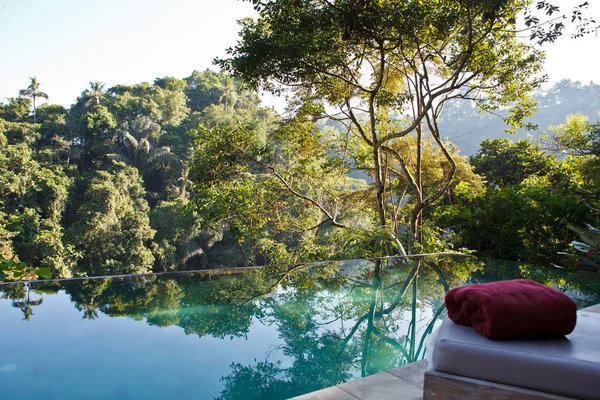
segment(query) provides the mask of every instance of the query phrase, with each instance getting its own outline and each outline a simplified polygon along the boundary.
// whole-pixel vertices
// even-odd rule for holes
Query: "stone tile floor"
[[[424,373],[427,367],[426,360],[417,362],[359,379],[294,398],[294,400],[367,400],[422,400]]]

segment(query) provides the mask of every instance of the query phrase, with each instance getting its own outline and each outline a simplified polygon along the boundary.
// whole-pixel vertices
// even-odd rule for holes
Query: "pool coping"
[[[84,276],[64,278],[56,278],[40,280],[8,281],[0,281],[0,286],[4,285],[27,284],[39,284],[61,282],[74,282],[86,280],[113,279],[124,279],[157,276],[163,276],[189,274],[223,275],[232,274],[237,274],[270,268],[273,269],[287,267],[288,272],[293,269],[321,265],[329,263],[340,263],[358,261],[365,261],[374,262],[378,260],[386,261],[396,259],[408,259],[417,258],[440,257],[475,258],[475,256],[458,252],[439,252],[437,253],[428,253],[377,257],[367,258],[345,259],[317,261],[311,261],[288,264],[255,265],[239,267],[221,267],[190,270],[183,270],[156,272],[151,272],[136,274],[122,274],[110,275]]]

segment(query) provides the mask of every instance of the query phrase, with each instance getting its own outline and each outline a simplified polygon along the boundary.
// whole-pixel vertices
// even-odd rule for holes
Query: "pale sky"
[[[211,62],[217,56],[224,56],[226,48],[236,44],[238,30],[237,19],[256,15],[250,3],[234,0],[0,0],[0,102],[18,95],[18,90],[28,87],[30,76],[37,76],[42,90],[50,96],[50,102],[70,106],[91,81],[102,81],[109,87],[118,84],[136,84],[144,81],[151,82],[158,77],[171,76],[182,78],[189,76],[193,70],[217,69]],[[543,47],[547,54],[546,70],[552,83],[567,78],[585,83],[600,82],[600,37],[594,36],[573,40],[566,35],[557,42]],[[588,13],[600,19],[600,2],[595,0]],[[574,0],[553,0],[557,4],[565,4],[572,7]]]

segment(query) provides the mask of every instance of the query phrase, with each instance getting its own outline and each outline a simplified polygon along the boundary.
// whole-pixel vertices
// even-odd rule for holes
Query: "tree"
[[[186,93],[188,100],[188,105],[192,112],[201,112],[207,107],[212,104],[217,104],[221,95],[221,90],[222,74],[217,73],[209,70],[202,72],[195,70],[189,77],[185,78],[187,84]]]
[[[151,116],[161,125],[170,125],[177,126],[187,117],[189,110],[186,104],[187,99],[184,92],[185,82],[174,78],[162,78],[153,88],[153,94],[151,98],[158,107],[158,112]]]
[[[186,212],[185,208],[189,205],[186,198],[178,198],[172,201],[163,201],[150,212],[150,221],[152,228],[158,231],[154,239],[157,246],[155,250],[155,271],[180,270],[186,268],[186,264],[196,256],[197,261],[191,269],[199,269],[199,267],[206,267],[206,260],[208,248],[203,232],[197,224],[193,214]]]
[[[578,204],[574,195],[568,190],[553,183],[546,177],[532,176],[517,185],[500,188],[490,187],[480,194],[476,194],[466,185],[462,185],[455,191],[452,204],[439,207],[435,213],[436,223],[447,228],[451,233],[450,239],[457,248],[467,248],[473,250],[480,257],[536,263],[557,262],[557,253],[566,249],[574,237],[573,233],[568,227],[569,222],[582,226],[590,212],[582,204]]]
[[[558,172],[557,160],[543,152],[540,146],[523,139],[519,140],[515,143],[506,138],[481,141],[480,150],[469,159],[474,168],[474,172],[484,176],[489,186],[496,186],[503,187],[517,185],[532,175],[545,176]]]
[[[340,254],[340,243],[333,243],[331,226],[362,225],[360,212],[363,205],[360,193],[353,197],[354,190],[358,192],[367,185],[364,181],[348,177],[345,163],[338,157],[328,157],[325,135],[319,135],[309,117],[297,117],[280,126],[269,127],[264,120],[259,124],[249,121],[232,124],[227,123],[199,130],[190,175],[195,183],[196,194],[190,203],[204,227],[212,227],[226,224],[237,246],[245,264],[284,263],[328,259]],[[263,130],[260,125],[265,125],[267,129]]]
[[[63,162],[68,164],[70,160],[69,155],[70,148],[72,144],[67,122],[67,116],[68,112],[63,106],[50,104],[44,104],[38,108],[37,115],[39,125],[40,123],[39,133],[39,137],[36,143],[36,147],[38,160],[46,165],[54,165]]]
[[[37,162],[31,149],[27,144],[22,142],[14,144],[7,143],[0,123],[0,165],[6,166],[0,171],[0,242],[1,256],[9,259],[16,258],[30,266],[48,268],[55,277],[67,277],[71,275],[71,268],[76,257],[73,253],[73,249],[63,243],[63,232],[61,224],[65,212],[68,194],[72,181],[67,176],[61,166],[44,167]]]
[[[31,106],[31,99],[24,97],[19,97],[15,98],[8,98],[8,104],[0,104],[0,118],[1,118],[9,122],[26,122],[30,112]]]
[[[222,93],[219,100],[224,102],[225,109],[224,110],[226,114],[229,109],[229,105],[235,104],[235,81],[233,77],[225,77],[223,83],[222,89]]]
[[[97,168],[105,164],[107,155],[117,141],[117,133],[115,129],[118,125],[114,115],[106,106],[101,104],[88,109],[85,105],[83,98],[79,98],[79,101],[71,107],[69,114],[69,123],[71,132],[72,144],[71,148],[74,156],[78,158],[81,170],[86,171]]]
[[[559,156],[564,158],[563,163],[572,178],[571,191],[577,196],[577,200],[587,205],[593,214],[588,222],[596,224],[600,215],[600,178],[598,172],[600,168],[600,123],[590,124],[586,116],[576,114],[567,116],[565,123],[550,127],[549,149]]]
[[[89,83],[91,88],[84,90],[83,96],[88,98],[85,105],[92,106],[92,105],[96,106],[100,105],[101,100],[105,93],[104,88],[105,88],[105,84],[98,81],[94,81]]]
[[[162,131],[160,126],[149,117],[138,115],[133,121],[124,123],[118,131],[120,136],[113,146],[113,152],[106,154],[108,158],[124,162],[138,169],[145,182],[146,190],[154,192],[164,192],[167,181],[182,175],[182,162],[171,150],[169,146],[156,146]]]
[[[475,170],[487,179],[486,190],[475,190],[463,181],[459,184],[451,201],[435,210],[436,223],[451,231],[450,240],[458,247],[465,247],[475,251],[479,256],[530,262],[556,262],[556,253],[565,249],[573,238],[573,233],[569,228],[569,224],[582,225],[590,213],[572,189],[580,179],[577,171],[569,160],[559,162],[553,155],[541,150],[540,146],[523,140],[513,143],[506,139],[483,140],[479,153],[470,158]]]
[[[560,154],[565,154],[582,157],[587,156],[591,156],[596,159],[600,159],[600,123],[592,124],[589,123],[589,118],[580,114],[571,114],[566,116],[566,122],[555,126],[550,126],[551,136],[551,141],[554,146],[550,149]]]
[[[220,66],[255,87],[262,87],[278,93],[287,88],[295,94],[297,107],[311,108],[315,118],[328,116],[344,124],[347,129],[346,148],[360,150],[352,155],[357,164],[368,162],[365,169],[373,176],[375,194],[376,224],[392,236],[385,249],[388,254],[392,253],[391,243],[397,243],[397,233],[391,228],[388,198],[400,195],[392,190],[394,180],[403,180],[409,184],[412,207],[410,214],[408,247],[411,252],[420,250],[422,241],[423,211],[444,195],[453,179],[457,169],[455,160],[442,140],[438,122],[445,103],[462,99],[474,101],[480,109],[491,110],[501,107],[514,106],[504,121],[514,130],[534,108],[526,94],[541,82],[533,76],[541,70],[542,55],[530,45],[517,40],[515,29],[517,14],[525,9],[526,3],[521,1],[463,0],[450,3],[440,0],[368,2],[315,0],[300,2],[293,0],[253,1],[260,19],[242,21],[241,40],[235,47],[228,50],[229,58],[216,60]],[[446,159],[444,179],[435,189],[425,195],[423,176],[423,146],[427,138],[436,144]],[[402,155],[394,147],[412,135],[414,139],[409,158]]]
[[[136,169],[119,162],[114,162],[111,171],[96,171],[88,184],[75,216],[75,221],[67,232],[68,240],[84,255],[77,265],[76,274],[86,276],[120,274],[143,273],[151,271],[154,259],[149,246],[155,232],[150,228],[148,216],[149,208],[144,196],[145,191]]]
[[[117,85],[108,89],[108,93],[111,100],[107,105],[112,113],[119,122],[131,121],[140,116],[146,116],[151,118],[155,121],[159,120],[161,116],[158,104],[153,99],[154,91],[154,87],[146,82],[135,85]]]
[[[181,161],[175,155],[170,152],[170,148],[166,146],[155,148],[152,147],[148,138],[143,138],[138,141],[135,137],[126,131],[123,131],[121,140],[116,148],[118,153],[109,154],[109,157],[126,163],[137,168],[142,176],[147,179],[159,168],[165,164],[180,168]]]
[[[33,122],[36,123],[36,99],[39,98],[48,99],[48,95],[39,89],[40,85],[36,77],[30,77],[31,82],[30,85],[25,89],[20,90],[19,93],[20,96],[28,97],[32,99],[33,109]]]

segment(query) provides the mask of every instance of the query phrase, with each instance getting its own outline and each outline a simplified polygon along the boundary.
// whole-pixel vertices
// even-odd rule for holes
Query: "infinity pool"
[[[600,302],[598,274],[506,264],[495,264],[465,259],[425,258],[335,262],[301,266],[212,271],[0,285],[0,400],[163,399],[282,399],[309,392],[419,360],[424,356],[424,338],[442,320],[444,291],[463,283],[527,277],[561,289],[583,306]]]

